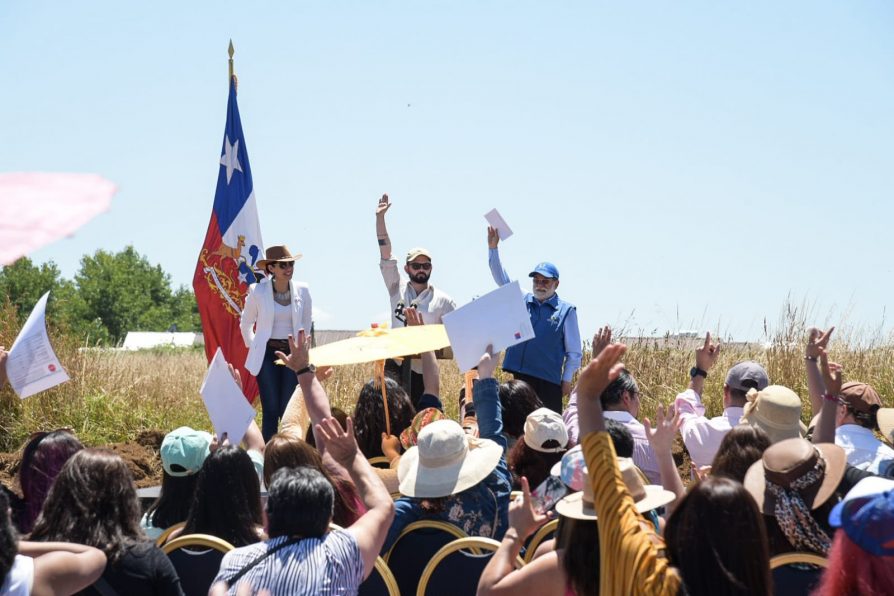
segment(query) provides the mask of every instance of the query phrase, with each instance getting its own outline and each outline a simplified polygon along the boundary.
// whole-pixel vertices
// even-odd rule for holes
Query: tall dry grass
[[[0,451],[13,451],[35,430],[72,427],[88,445],[132,440],[144,429],[168,430],[183,425],[208,429],[210,423],[198,392],[207,365],[202,350],[155,350],[136,352],[115,352],[78,349],[83,347],[65,333],[51,328],[51,339],[72,381],[33,397],[20,401],[8,386],[0,391]],[[709,416],[722,412],[722,387],[726,370],[738,361],[749,359],[764,364],[773,382],[793,388],[805,400],[804,419],[810,418],[804,369],[803,348],[807,333],[807,309],[786,305],[776,325],[767,325],[762,343],[724,344],[717,367],[707,379],[704,398]],[[624,362],[638,380],[644,395],[642,416],[650,416],[659,402],[667,402],[687,386],[697,341],[686,338],[631,338],[631,333],[622,330],[615,336],[626,337],[629,349]],[[837,331],[831,346],[832,358],[844,366],[846,378],[872,383],[884,398],[886,407],[894,404],[894,345],[879,333],[848,329]],[[372,378],[372,364],[339,367],[325,385],[333,404],[351,413],[361,385]],[[462,377],[453,361],[441,361],[441,392],[447,413],[455,418]],[[0,307],[0,345],[10,346],[17,332],[14,316]],[[585,350],[585,364],[590,359]]]

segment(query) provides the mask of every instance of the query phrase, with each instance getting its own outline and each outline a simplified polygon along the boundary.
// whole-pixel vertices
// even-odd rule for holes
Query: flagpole
[[[229,70],[229,76],[228,83],[235,78],[234,62],[233,58],[235,51],[232,40],[231,38],[229,42],[228,52],[229,58],[228,62]]]

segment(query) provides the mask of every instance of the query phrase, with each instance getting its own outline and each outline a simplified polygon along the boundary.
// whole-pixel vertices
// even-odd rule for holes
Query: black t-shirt
[[[107,584],[106,591],[100,590],[97,586],[101,581],[80,593],[86,596],[114,596],[115,592],[119,596],[183,596],[180,580],[172,564],[166,555],[151,542],[142,542],[129,547],[116,563],[107,565],[102,578]]]

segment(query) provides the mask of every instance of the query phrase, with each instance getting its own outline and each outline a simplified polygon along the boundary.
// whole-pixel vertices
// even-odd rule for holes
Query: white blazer
[[[266,278],[251,286],[241,315],[240,326],[245,345],[249,350],[244,367],[253,375],[257,375],[261,368],[266,350],[266,345],[272,334],[274,315],[273,285],[270,278]],[[299,330],[304,327],[306,334],[310,334],[312,322],[312,300],[307,284],[292,280],[290,284],[292,299],[291,303],[292,309],[291,316],[293,337],[297,340]]]

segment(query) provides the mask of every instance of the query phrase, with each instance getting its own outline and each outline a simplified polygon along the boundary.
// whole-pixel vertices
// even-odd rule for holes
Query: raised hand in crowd
[[[490,343],[487,347],[485,352],[480,359],[477,367],[479,378],[479,380],[493,378],[494,372],[496,368],[498,359],[493,353],[493,347]]]
[[[379,200],[376,209],[375,213],[377,217],[384,217],[385,214],[391,206],[389,198],[387,194],[383,194]]]
[[[420,326],[425,325],[421,315],[418,310],[414,307],[406,307],[403,312],[406,317],[406,326]]]
[[[591,348],[591,357],[594,358],[598,357],[601,352],[612,342],[612,330],[610,326],[606,325],[605,327],[600,327],[593,337]]]
[[[712,343],[710,332],[707,332],[703,346],[695,349],[695,362],[696,374],[691,375],[690,388],[701,396],[703,392],[705,379],[707,375],[716,363],[721,350],[719,343]]]
[[[6,369],[9,352],[5,350],[5,346],[0,346],[0,390],[4,387],[7,381],[7,373]]]
[[[577,386],[578,408],[578,417],[581,437],[591,432],[605,432],[605,426],[600,398],[605,389],[613,380],[617,379],[623,369],[623,365],[620,361],[627,348],[624,344],[612,344],[605,347],[599,357],[592,360],[581,372]]]
[[[280,351],[276,351],[275,354],[283,363],[287,367],[296,372],[303,371],[309,364],[309,353],[311,346],[312,338],[308,335],[304,329],[300,329],[296,340],[291,334],[288,337],[290,352],[288,355]]]
[[[390,259],[392,255],[391,245],[385,221],[385,215],[391,205],[387,194],[383,194],[376,207],[376,230],[381,259],[386,260]]]
[[[839,403],[839,396],[843,382],[842,367],[835,363],[829,361],[825,346],[819,348],[820,371],[822,375],[822,381],[823,391],[819,410],[813,410],[819,414],[814,422],[814,430],[812,438],[813,443],[834,443],[835,439],[836,416]]]
[[[488,226],[487,231],[488,248],[492,249],[496,249],[498,246],[500,238],[499,237],[499,231],[495,228],[491,226]]]
[[[822,409],[822,397],[825,392],[822,375],[819,369],[819,360],[823,351],[827,349],[828,343],[835,328],[833,327],[824,332],[820,329],[813,327],[808,330],[808,337],[805,349],[805,365],[807,376],[808,391],[813,415],[818,415]]]
[[[648,440],[658,460],[660,477],[663,486],[674,493],[678,500],[686,493],[673,459],[672,450],[674,440],[682,424],[680,414],[671,406],[666,407],[659,404],[656,410],[654,427],[649,418],[645,418],[643,422]],[[673,504],[667,507],[672,508]]]
[[[353,420],[349,416],[346,420],[347,429],[343,429],[336,418],[326,418],[316,425],[316,436],[319,443],[320,451],[326,451],[340,464],[348,470],[359,451],[354,433]]]
[[[400,456],[401,446],[399,437],[393,435],[389,435],[383,432],[381,442],[381,449],[383,454],[390,463]]]

